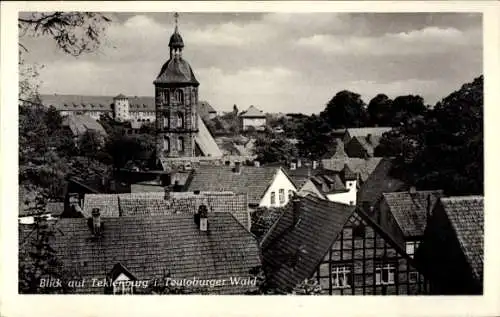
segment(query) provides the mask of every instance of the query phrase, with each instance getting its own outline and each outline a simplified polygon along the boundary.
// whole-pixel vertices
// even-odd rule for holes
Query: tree
[[[377,94],[374,98],[370,100],[367,109],[369,116],[369,121],[371,125],[378,126],[385,126],[390,125],[392,121],[391,114],[392,101],[387,95],[383,94]]]
[[[279,136],[279,137],[270,138],[264,137],[259,137],[255,142],[254,154],[258,157],[255,159],[262,163],[267,163],[280,162],[284,163],[289,161],[294,158],[297,157],[298,153],[297,148],[290,141],[283,137]]]
[[[299,140],[298,147],[301,156],[313,159],[318,159],[327,154],[332,147],[334,139],[331,136],[331,127],[322,117],[313,114],[309,117],[307,117],[303,123],[301,128],[296,131]]]
[[[404,179],[420,188],[431,189],[442,189],[448,195],[483,194],[484,172],[483,160],[484,156],[483,149],[483,77],[479,76],[471,83],[464,84],[461,88],[437,103],[434,109],[425,111],[423,115],[411,117],[391,133],[385,135],[381,141],[381,147],[391,144],[394,155],[398,158],[394,171],[395,175]]]
[[[420,96],[416,95],[408,95],[396,97],[392,103],[392,109],[391,113],[392,121],[392,126],[397,126],[409,118],[413,116],[417,116],[422,115],[426,112],[427,108],[424,103],[424,99]]]
[[[36,37],[43,36],[50,36],[55,42],[58,48],[68,54],[75,56],[95,51],[101,43],[101,38],[105,30],[107,25],[111,20],[109,17],[100,13],[90,12],[38,12],[29,14],[22,14],[18,19],[18,26],[21,41],[26,36]],[[25,52],[27,50],[20,40],[19,45]]]
[[[239,110],[236,104],[235,105],[234,103],[233,108],[232,114],[236,117],[238,115],[239,111]]]
[[[345,90],[344,90],[337,93],[328,103],[324,111],[319,115],[333,128],[337,128],[358,127],[362,125],[366,116],[365,109],[365,105],[359,94]]]

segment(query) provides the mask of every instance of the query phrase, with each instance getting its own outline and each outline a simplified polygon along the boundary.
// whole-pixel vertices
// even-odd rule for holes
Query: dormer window
[[[112,293],[115,295],[123,295],[132,294],[135,292],[134,289],[135,282],[136,280],[129,270],[119,263],[117,263],[113,268],[108,277],[111,283],[112,289]]]

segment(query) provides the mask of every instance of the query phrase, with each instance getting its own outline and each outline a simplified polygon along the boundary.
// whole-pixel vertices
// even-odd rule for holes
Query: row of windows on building
[[[186,100],[189,105],[189,92],[185,94],[182,90],[178,89],[171,94],[168,90],[160,90],[158,98],[159,98],[158,102],[162,104],[170,104],[171,101],[176,104],[184,104]],[[193,101],[196,103],[196,100]],[[170,98],[173,97],[172,99]]]
[[[172,126],[178,128],[184,128],[185,126],[185,118],[183,113],[181,112],[179,112],[175,118],[174,118]],[[163,128],[169,128],[171,122],[169,114],[165,113],[163,116]],[[194,121],[194,115],[193,117],[193,123]]]
[[[286,202],[285,197],[285,189],[279,189],[279,204],[281,205],[285,203]],[[272,191],[270,195],[270,204],[272,205],[276,205],[276,192],[274,191]],[[288,197],[290,200],[293,195],[294,191],[292,190],[288,190]]]
[[[183,137],[178,137],[177,140],[177,144],[176,148],[178,152],[180,152],[184,151],[185,147],[185,142]],[[167,151],[173,150],[173,148],[171,149],[170,139],[168,136],[164,136],[163,145],[163,150],[169,152]]]
[[[348,288],[352,287],[352,265],[332,265],[331,274],[332,288]],[[375,285],[391,285],[395,284],[395,276],[396,268],[394,264],[380,264],[375,267]],[[418,272],[410,272],[410,282],[416,282],[418,278]]]

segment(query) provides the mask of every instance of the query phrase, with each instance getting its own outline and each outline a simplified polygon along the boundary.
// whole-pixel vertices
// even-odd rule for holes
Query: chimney
[[[302,164],[301,160],[299,158],[297,161],[297,168],[301,168]]]
[[[366,139],[369,144],[372,144],[372,135],[371,134],[367,134]]]
[[[101,223],[100,212],[99,208],[93,208],[91,213],[92,215],[92,222],[93,234],[96,235],[100,235],[101,231]]]
[[[417,191],[415,186],[411,186],[409,190],[410,195],[414,195],[418,192]]]
[[[241,162],[237,161],[236,163],[235,161],[234,172],[238,174],[241,172]]]
[[[197,214],[199,222],[199,227],[200,231],[205,232],[208,230],[208,210],[206,205],[203,204],[199,206],[198,210],[198,214]]]
[[[254,161],[254,166],[256,167],[260,167],[260,162],[258,161]]]
[[[426,219],[427,222],[431,216],[432,212],[432,201],[431,194],[428,194],[427,199],[426,217],[427,221]]]
[[[164,189],[164,200],[170,200],[171,196],[171,190],[170,186],[165,186]]]
[[[314,171],[317,167],[318,163],[315,159],[313,162],[312,160],[312,168]]]
[[[290,170],[296,170],[296,164],[297,163],[294,162],[290,163]]]

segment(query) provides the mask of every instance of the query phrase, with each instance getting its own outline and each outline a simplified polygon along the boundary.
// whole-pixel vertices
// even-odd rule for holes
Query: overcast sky
[[[291,14],[283,13],[180,13],[179,28],[185,44],[183,56],[190,63],[200,84],[200,99],[209,101],[218,111],[230,110],[235,103],[242,110],[252,104],[267,112],[320,112],[333,95],[341,90],[346,89],[359,93],[366,103],[378,93],[384,93],[392,97],[409,94],[420,94],[429,105],[434,103],[482,73],[482,20],[480,14],[430,13],[295,13]],[[172,13],[114,13],[103,44],[97,52],[76,58],[59,52],[52,41],[45,38],[20,40],[30,49],[26,56],[27,62],[43,64],[41,93],[100,95],[115,95],[122,93],[132,96],[154,96],[153,82],[163,63],[169,58],[168,41],[174,27]]]

